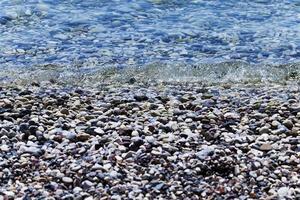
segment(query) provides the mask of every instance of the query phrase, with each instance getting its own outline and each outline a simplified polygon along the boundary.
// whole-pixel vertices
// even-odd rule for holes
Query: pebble
[[[60,111],[61,113],[65,115],[69,115],[69,110],[65,108],[62,108]]]
[[[9,198],[13,198],[14,200],[15,196],[15,193],[11,191],[4,191],[6,192],[2,192]],[[5,197],[4,199],[6,199]]]
[[[33,146],[28,147],[24,146],[22,146],[21,148],[20,146],[20,151],[23,153],[27,153],[34,154],[32,155],[38,156],[42,153],[41,149],[38,148]]]
[[[74,140],[76,137],[76,133],[71,131],[66,131],[63,133],[66,138],[70,140]]]
[[[261,134],[270,133],[270,129],[267,127],[263,127],[259,129],[259,133]]]
[[[100,128],[96,128],[95,130],[94,128],[94,132],[95,132],[100,135],[104,134],[104,131]]]
[[[215,147],[213,146],[205,146],[201,148],[203,149],[202,150],[196,153],[196,156],[201,159],[206,159],[206,158],[214,153]]]
[[[237,113],[229,112],[227,113],[225,113],[224,116],[225,118],[230,119],[239,119],[240,117],[241,116]]]
[[[255,179],[258,181],[262,181],[266,178],[263,176],[259,176]]]
[[[267,143],[264,143],[266,144],[262,144],[260,147],[260,150],[264,151],[268,151],[272,150],[272,145]]]
[[[153,143],[157,140],[152,136],[146,136],[145,139],[148,143]]]
[[[74,193],[77,194],[83,191],[83,189],[79,187],[75,187],[73,190]]]
[[[69,177],[63,177],[62,180],[64,183],[69,184],[73,183],[73,179]]]
[[[136,82],[116,87],[108,84],[99,89],[61,90],[54,85],[42,88],[41,84],[18,90],[2,87],[0,93],[0,176],[3,183],[0,188],[1,195],[6,191],[15,193],[11,199],[28,196],[32,198],[75,199],[97,198],[116,199],[184,199],[188,198],[221,199],[263,199],[269,197],[296,199],[296,190],[294,186],[300,179],[298,171],[300,161],[297,156],[300,151],[299,140],[299,111],[295,112],[290,105],[298,102],[299,93],[287,92],[296,97],[291,101],[277,94],[283,94],[287,89],[280,90],[271,88],[231,87],[221,89],[216,86],[210,86],[202,90],[197,84],[166,84],[158,87],[153,85],[142,86],[137,76]],[[268,102],[278,102],[279,107],[266,106]],[[210,186],[215,185],[215,190]]]
[[[292,121],[288,119],[287,119],[283,121],[283,125],[287,127],[288,129],[292,129],[294,125]]]
[[[288,196],[289,191],[289,187],[282,187],[278,189],[277,194],[278,192],[278,196],[279,198],[283,198],[287,196]]]
[[[0,146],[0,150],[4,152],[8,152],[10,150],[8,145],[4,144]]]
[[[83,189],[88,189],[94,185],[91,181],[85,180],[87,181],[83,181],[82,184],[81,184]]]
[[[81,134],[77,134],[76,137],[77,140],[83,142],[87,141],[91,136],[89,134],[83,133],[79,133]]]

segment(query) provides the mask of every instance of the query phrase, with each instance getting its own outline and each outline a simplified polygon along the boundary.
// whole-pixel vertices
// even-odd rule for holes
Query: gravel
[[[163,83],[150,85],[134,84],[129,85],[107,85],[97,89],[83,89],[63,88],[56,85],[23,87],[19,86],[3,87],[0,94],[0,199],[34,198],[79,199],[251,199],[300,199],[300,128],[299,91],[293,87],[273,85],[265,86],[242,86],[234,85],[224,88],[220,86],[205,86],[198,83]]]

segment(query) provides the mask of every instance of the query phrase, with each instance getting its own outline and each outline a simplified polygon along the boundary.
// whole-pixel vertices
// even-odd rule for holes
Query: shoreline
[[[226,198],[253,199],[294,199],[300,197],[300,98],[298,85],[243,85],[204,86],[197,83],[163,83],[159,84],[106,85],[98,89],[66,88],[60,86],[35,84],[27,87],[0,87],[0,119],[1,123],[0,134],[1,139],[0,150],[0,194],[11,199],[25,197],[43,197],[83,199],[147,199],[163,198],[174,199],[222,199]]]

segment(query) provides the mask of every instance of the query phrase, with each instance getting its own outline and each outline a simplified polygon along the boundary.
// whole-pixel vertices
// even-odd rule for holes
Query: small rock
[[[256,180],[258,181],[262,181],[266,178],[265,177],[261,175],[259,176],[258,176]]]
[[[290,107],[289,107],[291,111],[296,113],[300,111],[300,104],[295,103],[295,104],[290,105]]]
[[[43,151],[40,149],[34,146],[29,146],[31,147],[22,146],[24,147],[20,147],[20,151],[23,153],[28,153],[36,156],[40,156],[41,155]]]
[[[77,101],[74,101],[73,105],[76,107],[80,106],[81,104],[80,100],[75,100]]]
[[[288,196],[289,190],[289,188],[287,187],[282,187],[278,190],[277,194],[278,192],[278,197],[280,198],[284,198],[284,197]]]
[[[139,132],[135,130],[134,131],[133,130],[131,134],[133,137],[138,136],[139,136]]]
[[[14,198],[15,197],[15,193],[11,191],[5,191],[4,194],[9,198]],[[4,199],[6,199],[5,197]]]
[[[203,99],[209,99],[213,97],[213,94],[209,93],[203,93],[202,96]]]
[[[277,121],[272,121],[271,125],[272,125],[273,128],[279,128],[277,127],[281,124]]]
[[[99,128],[94,129],[94,132],[100,135],[104,134],[104,132],[101,128],[97,127]]]
[[[91,169],[93,170],[97,170],[102,169],[102,166],[97,163],[93,166],[92,167]]]
[[[224,116],[226,119],[239,119],[240,117],[241,116],[237,113],[233,112],[227,112],[229,113],[225,113]]]
[[[134,84],[136,81],[137,80],[133,77],[132,76],[129,80],[130,85],[131,84]]]
[[[75,187],[73,190],[74,193],[76,194],[81,192],[82,190],[83,192],[83,189],[79,187]]]
[[[8,152],[9,150],[9,149],[8,145],[4,144],[0,146],[0,150],[4,152]]]
[[[198,158],[203,159],[208,158],[206,157],[210,156],[214,154],[215,147],[213,146],[209,146],[205,145],[201,148],[203,149],[195,154]]]
[[[158,190],[161,190],[164,186],[166,184],[162,183],[159,183],[155,185],[154,188],[154,189]]]
[[[27,123],[23,123],[19,125],[19,131],[22,132],[26,132],[29,128],[29,127]]]
[[[65,108],[62,108],[60,111],[61,113],[65,115],[69,115],[69,110]]]
[[[76,133],[72,131],[64,131],[63,134],[65,137],[66,138],[70,140],[74,140],[76,137]]]
[[[265,143],[260,146],[260,150],[264,151],[268,151],[272,150],[272,145],[267,143]]]
[[[259,129],[259,133],[262,134],[266,133],[270,133],[270,129],[267,127],[263,127]]]
[[[298,136],[300,133],[300,128],[298,127],[293,127],[291,131],[291,135],[294,136]]]
[[[287,127],[288,129],[292,129],[294,125],[292,121],[288,119],[287,118],[284,122],[283,120],[283,125]]]
[[[250,171],[249,174],[250,176],[256,178],[257,177],[257,173],[254,171]]]
[[[145,139],[148,143],[154,143],[156,141],[154,137],[152,136],[146,136]]]
[[[81,133],[77,135],[76,138],[78,141],[83,142],[87,141],[90,137],[90,135],[85,133]]]
[[[64,183],[69,184],[73,183],[73,179],[69,177],[63,177],[62,180]]]
[[[139,102],[148,100],[148,97],[145,95],[135,95],[134,98],[136,101],[140,101]]]
[[[91,181],[87,180],[85,181],[83,181],[82,184],[83,189],[88,189],[94,185]]]
[[[236,165],[234,169],[234,173],[235,175],[239,175],[240,173],[240,169],[239,165]]]

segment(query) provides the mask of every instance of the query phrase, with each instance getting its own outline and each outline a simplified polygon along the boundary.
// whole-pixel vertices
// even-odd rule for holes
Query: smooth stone
[[[283,125],[287,127],[288,129],[292,129],[294,125],[292,121],[288,119],[287,119],[283,121]]]
[[[62,108],[60,111],[61,113],[65,115],[69,115],[69,110],[65,108]]]
[[[73,183],[73,179],[69,177],[63,177],[62,180],[64,183],[69,184]]]
[[[258,181],[262,181],[266,178],[265,177],[261,175],[262,176],[259,176],[255,179]]]
[[[234,173],[235,175],[239,175],[240,173],[240,166],[238,165],[236,165],[234,169]]]
[[[277,121],[272,121],[271,125],[273,126],[271,127],[277,128],[279,128],[277,127],[281,124]]]
[[[287,196],[288,196],[289,192],[289,187],[283,187],[279,188],[279,190],[277,192],[277,193],[279,197],[279,198],[283,198]]]
[[[300,128],[298,127],[293,127],[291,131],[291,135],[296,136],[300,135]]]
[[[72,171],[77,171],[81,169],[83,167],[80,165],[75,165],[70,168]]]
[[[272,150],[272,145],[267,143],[265,143],[260,146],[260,150],[264,151],[268,151]]]
[[[27,153],[32,154],[36,156],[37,156],[41,155],[42,151],[42,150],[36,147],[32,146],[28,147],[25,146],[21,147],[20,148],[21,152],[23,153]]]
[[[65,137],[66,138],[70,140],[74,140],[76,137],[76,133],[72,131],[64,131],[63,134]]]
[[[88,140],[91,136],[89,134],[83,133],[81,133],[77,135],[76,138],[78,141],[84,142]]]
[[[209,99],[213,97],[213,94],[209,93],[203,93],[202,96],[203,99]]]
[[[262,134],[266,133],[270,133],[271,130],[267,127],[263,127],[259,129],[259,133]]]
[[[139,132],[135,130],[133,132],[132,130],[132,134],[131,132],[132,137],[139,136]]]
[[[157,184],[155,187],[154,185],[154,189],[159,190],[161,190],[165,184],[164,183],[161,183]]]
[[[294,112],[299,112],[300,110],[300,104],[294,103],[296,104],[293,104],[289,106],[290,110],[292,110]]]
[[[23,123],[19,125],[19,130],[20,132],[24,132],[28,130],[29,128],[28,124],[27,123]]]
[[[233,112],[227,112],[229,113],[225,113],[224,116],[226,119],[239,119],[240,117],[241,116],[237,113]]]
[[[9,198],[14,198],[15,197],[15,193],[11,191],[4,191],[6,192],[2,192]],[[5,199],[6,199],[6,198],[5,197]]]
[[[75,187],[73,190],[73,191],[75,194],[79,193],[83,191],[83,189],[79,187]]]
[[[0,146],[0,150],[4,152],[8,152],[10,150],[8,145],[4,144]]]
[[[94,132],[101,135],[105,133],[102,129],[98,127],[99,128],[94,129]]]
[[[134,99],[139,102],[143,101],[147,101],[149,98],[145,95],[136,95],[135,94]]]
[[[257,173],[255,171],[251,171],[250,170],[249,175],[255,178],[257,177]]]
[[[102,169],[102,165],[100,165],[97,163],[94,165],[93,165],[91,169],[93,170],[97,170]]]
[[[84,181],[83,181],[81,185],[82,185],[83,189],[88,189],[90,188],[95,184],[88,180]]]
[[[213,154],[214,154],[215,148],[214,146],[210,146],[204,145],[202,148],[202,150],[194,154],[198,157],[198,158],[203,160],[204,159],[205,159],[209,156]]]
[[[153,143],[157,140],[152,136],[146,136],[145,139],[148,143]]]

